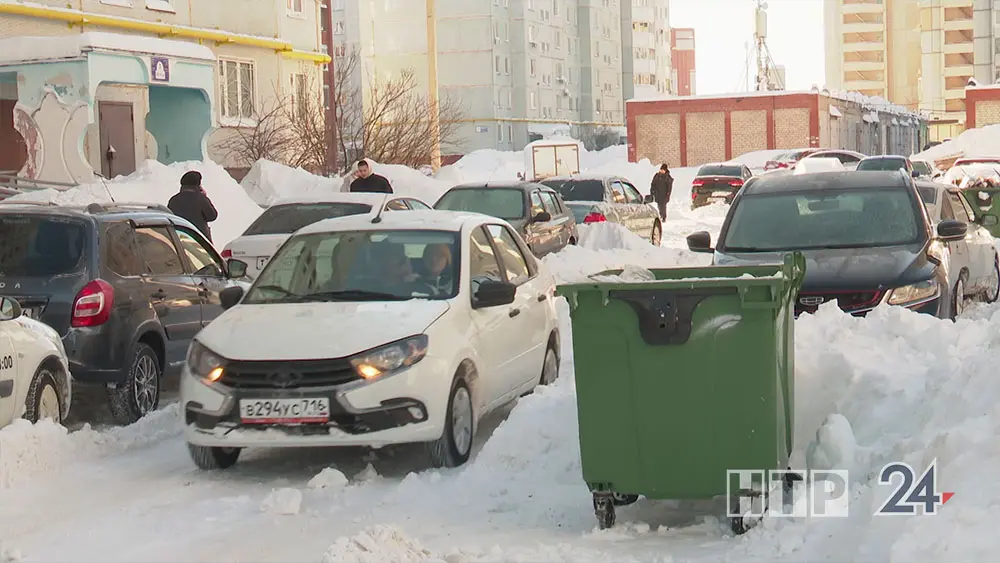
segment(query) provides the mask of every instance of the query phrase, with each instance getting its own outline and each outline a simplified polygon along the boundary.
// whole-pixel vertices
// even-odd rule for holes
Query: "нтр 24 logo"
[[[914,479],[916,474],[912,466],[904,462],[895,462],[885,465],[880,472],[879,479],[880,484],[893,484],[895,475],[899,475],[901,479],[896,479],[897,484],[890,496],[877,511],[875,515],[935,515],[939,506],[944,505],[955,494],[951,492],[938,492],[936,485],[936,459],[934,459],[918,480]]]

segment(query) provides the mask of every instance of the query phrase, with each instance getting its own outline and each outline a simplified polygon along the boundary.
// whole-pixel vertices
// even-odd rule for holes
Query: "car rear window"
[[[481,188],[463,188],[453,189],[445,193],[433,207],[438,210],[461,211],[480,213],[507,220],[517,220],[524,219],[525,215],[524,191],[519,188],[501,188],[485,186]]]
[[[906,165],[904,159],[892,158],[882,158],[878,159],[861,160],[856,170],[863,171],[895,171],[901,169],[905,169]]]
[[[605,200],[605,191],[603,182],[599,180],[568,180],[555,185],[547,184],[558,192],[564,201],[593,201],[600,202]]]
[[[929,205],[934,205],[936,202],[937,189],[929,187],[918,187],[917,189],[920,196],[924,204]]]
[[[356,203],[296,203],[294,204],[283,204],[271,207],[264,211],[244,232],[244,236],[276,234],[291,234],[304,227],[319,221],[326,219],[367,213],[371,211],[371,205]]]
[[[711,165],[701,166],[698,172],[697,176],[715,176],[738,177],[742,176],[742,168],[739,166]]]
[[[79,272],[85,267],[87,231],[86,226],[81,221],[67,218],[17,215],[0,215],[0,277],[49,277]]]
[[[920,161],[913,161],[912,163],[913,169],[921,174],[932,174],[932,171],[930,167],[926,162]]]

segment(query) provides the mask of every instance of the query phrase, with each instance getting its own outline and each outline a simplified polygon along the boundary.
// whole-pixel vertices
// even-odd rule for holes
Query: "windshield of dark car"
[[[876,159],[872,159],[862,160],[859,164],[857,168],[858,171],[895,171],[901,169],[905,169],[906,165],[904,159],[892,158],[880,158]]]
[[[605,197],[604,183],[599,180],[566,180],[557,182],[541,182],[550,187],[551,187],[559,193],[564,201],[582,201],[599,202],[604,201]]]
[[[55,217],[5,214],[0,216],[0,277],[48,277],[79,272],[85,267],[87,229],[83,223],[74,219]]]
[[[507,220],[521,220],[525,218],[524,191],[519,188],[510,188],[484,187],[482,188],[459,188],[448,191],[439,199],[433,208],[441,210],[475,212]]]
[[[773,193],[744,195],[733,210],[731,220],[720,244],[720,252],[760,252],[830,248],[849,248],[903,245],[918,242],[922,236],[917,212],[907,190],[877,188],[864,190],[825,190],[821,192]]]
[[[738,177],[742,176],[742,168],[739,166],[711,165],[705,165],[700,168],[697,174],[699,176],[715,176]]]
[[[301,203],[281,204],[273,206],[264,211],[244,232],[244,236],[275,234],[290,234],[310,224],[326,219],[367,213],[371,211],[372,206],[367,204],[338,202],[340,203]]]
[[[917,171],[918,173],[928,175],[932,173],[930,166],[926,162],[918,161],[913,161],[912,164],[913,170]]]
[[[456,232],[428,230],[386,230],[316,233],[293,236],[276,254],[255,281],[243,303],[251,304],[344,301],[393,301],[417,298],[432,299],[449,299],[457,294],[460,256]]]

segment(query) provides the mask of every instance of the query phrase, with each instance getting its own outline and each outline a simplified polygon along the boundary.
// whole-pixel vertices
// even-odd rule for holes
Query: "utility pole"
[[[770,90],[769,83],[769,78],[766,41],[767,29],[767,16],[766,14],[767,4],[761,0],[755,0],[756,4],[755,11],[755,31],[754,36],[756,48],[757,62],[756,91],[763,91]]]
[[[436,0],[426,0],[427,21],[426,25],[428,66],[428,95],[430,106],[430,113],[429,117],[431,126],[432,146],[430,158],[432,168],[436,173],[441,166],[439,100],[438,92],[437,52],[436,29]]]

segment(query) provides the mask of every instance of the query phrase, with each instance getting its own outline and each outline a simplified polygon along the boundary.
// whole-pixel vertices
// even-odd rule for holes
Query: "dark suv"
[[[166,367],[183,362],[191,338],[223,311],[218,293],[235,284],[218,252],[193,225],[163,207],[140,204],[92,205],[86,208],[3,202],[0,206],[0,294],[18,299],[26,314],[51,326],[62,336],[75,382],[105,385],[111,413],[120,424],[132,423],[159,406],[161,377]]]

